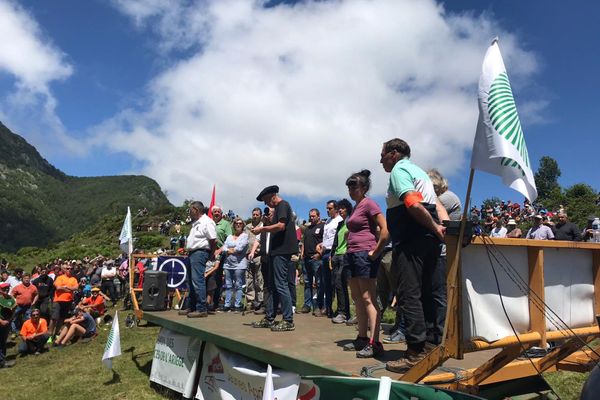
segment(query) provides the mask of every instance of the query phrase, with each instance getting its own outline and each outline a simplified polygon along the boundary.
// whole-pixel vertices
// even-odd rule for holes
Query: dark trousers
[[[276,256],[271,256],[270,268],[269,268],[267,281],[270,292],[270,298],[266,305],[266,318],[273,321],[276,317],[277,307],[281,301],[283,320],[293,322],[292,301],[289,282],[290,272],[293,265],[290,255],[278,255]]]
[[[333,289],[332,280],[332,271],[330,268],[331,251],[324,251],[322,258],[322,266],[320,270],[321,274],[321,284],[318,289],[317,302],[318,300],[319,305],[323,304],[325,308],[326,312],[328,316],[332,316]]]
[[[213,299],[213,304],[215,311],[219,307],[221,295],[223,287],[223,267],[227,255],[226,252],[222,252],[219,258],[220,262],[220,267],[215,271],[213,275],[215,280],[216,286],[214,290]]]
[[[114,306],[117,302],[117,297],[114,282],[111,278],[106,280],[102,280],[101,285],[101,291],[109,296]]]
[[[350,268],[344,268],[344,255],[334,255],[331,260],[333,269],[332,271],[335,289],[335,293],[337,300],[337,314],[343,313],[347,319],[350,319],[350,303],[348,287],[348,283],[351,276],[351,272]]]
[[[207,312],[206,291],[206,282],[205,277],[206,263],[209,258],[209,253],[206,251],[199,250],[201,251],[196,251],[189,255],[190,266],[191,272],[188,279],[189,291],[189,309],[193,311],[203,312]]]
[[[399,303],[406,326],[406,338],[408,347],[420,353],[427,338],[427,323],[426,318],[430,320],[430,324],[435,324],[435,317],[440,311],[440,305],[438,300],[442,297],[440,283],[439,274],[438,260],[440,252],[440,241],[436,238],[428,236],[414,239],[409,242],[401,244],[396,247],[397,255],[397,266],[400,270],[398,277],[398,287],[397,291]],[[443,333],[443,325],[440,329]]]
[[[34,339],[28,339],[19,343],[18,350],[19,354],[25,354],[29,353],[42,352],[47,341],[50,335],[46,333]]]
[[[311,256],[304,259],[303,277],[304,281],[304,302],[303,306],[309,309],[315,310],[323,307],[323,299],[321,299],[321,303],[314,301],[313,280],[316,280],[317,294],[321,284],[321,276],[320,271],[322,268],[322,261],[314,259]]]
[[[431,278],[431,289],[429,289],[431,297],[429,302],[424,303],[424,310],[427,327],[427,341],[436,344],[442,343],[447,307],[447,288],[446,284],[447,274],[447,263],[446,256],[439,256],[437,262],[437,264]],[[429,290],[424,287],[424,291]]]
[[[5,326],[0,326],[0,366],[3,366],[6,361],[7,349],[7,342],[9,334],[11,329],[10,324],[9,324]]]
[[[261,272],[263,279],[263,306],[266,310],[266,304],[272,301],[271,296],[272,296],[271,292],[271,288],[269,286],[268,282],[270,270],[270,257],[267,255],[261,255]]]

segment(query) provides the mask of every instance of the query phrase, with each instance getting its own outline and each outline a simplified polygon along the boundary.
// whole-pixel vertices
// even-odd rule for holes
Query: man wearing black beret
[[[297,253],[298,249],[295,225],[290,205],[278,195],[279,187],[274,185],[263,189],[257,197],[257,201],[262,201],[269,207],[274,208],[273,223],[267,226],[258,226],[252,229],[252,233],[257,234],[263,232],[272,234],[269,244],[270,267],[268,271],[268,276],[264,277],[269,289],[272,294],[266,302],[265,318],[252,324],[255,328],[269,328],[273,331],[291,331],[295,329],[293,321],[292,301],[288,283],[290,274],[295,272],[291,258],[292,254]],[[281,301],[283,320],[277,323],[275,321],[277,306]]]

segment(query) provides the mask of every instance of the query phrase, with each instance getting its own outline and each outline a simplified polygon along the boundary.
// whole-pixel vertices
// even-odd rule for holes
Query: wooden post
[[[546,326],[544,297],[544,249],[536,247],[528,247],[529,285],[530,293],[528,293],[529,304],[530,330],[541,334],[540,347],[545,348],[547,344],[546,337]]]
[[[593,271],[594,289],[595,287],[594,294],[594,315],[596,316],[600,315],[600,250],[592,250],[592,261]]]

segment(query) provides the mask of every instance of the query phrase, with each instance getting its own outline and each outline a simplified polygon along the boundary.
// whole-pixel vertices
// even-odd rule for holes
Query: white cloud
[[[203,1],[170,7],[174,3],[152,0],[114,1],[122,12],[131,17],[139,28],[151,30],[158,36],[158,54],[184,48],[193,53],[156,77],[149,85],[150,107],[126,111],[96,128],[97,140],[117,151],[130,148],[132,156],[145,164],[143,172],[158,180],[175,202],[192,197],[208,200],[213,182],[217,184],[219,200],[225,207],[242,211],[254,203],[255,195],[264,185],[278,183],[286,196],[338,196],[345,193],[344,182],[349,173],[366,167],[374,171],[374,194],[384,193],[387,179],[378,162],[382,142],[393,137],[403,137],[413,148],[413,160],[425,167],[435,166],[448,175],[464,167],[464,151],[471,148],[477,117],[476,87],[484,54],[492,37],[499,35],[511,78],[528,77],[538,69],[535,57],[519,46],[517,39],[494,23],[492,16],[451,15],[433,1],[363,0],[311,2],[264,8],[261,3],[244,0]],[[511,60],[518,59],[511,71]],[[191,34],[183,31],[193,26]]]
[[[66,60],[66,55],[46,38],[34,18],[23,8],[14,1],[0,0],[0,38],[0,76],[8,77],[12,84],[6,92],[0,94],[0,119],[13,129],[24,135],[39,148],[48,151],[58,148],[81,151],[81,147],[69,137],[56,113],[56,100],[51,91],[50,83],[68,78],[74,72],[71,66]]]

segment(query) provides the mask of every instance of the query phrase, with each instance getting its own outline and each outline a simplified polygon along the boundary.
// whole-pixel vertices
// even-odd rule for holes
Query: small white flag
[[[520,192],[532,202],[537,198],[537,191],[524,137],[508,77],[498,45],[496,38],[486,53],[483,63],[481,76],[479,82],[479,119],[472,153],[471,168],[484,171],[502,177],[503,183],[511,188]]]
[[[120,245],[121,250],[129,255],[133,252],[132,224],[131,217],[130,207],[128,207],[126,217],[119,237]]]
[[[272,368],[270,364],[268,364],[267,371],[264,388],[262,400],[274,400],[275,398],[275,394],[272,373]]]
[[[116,357],[121,355],[120,334],[118,318],[118,313],[116,310],[109,335],[106,343],[102,361],[107,367],[107,368],[112,369],[112,358]]]

